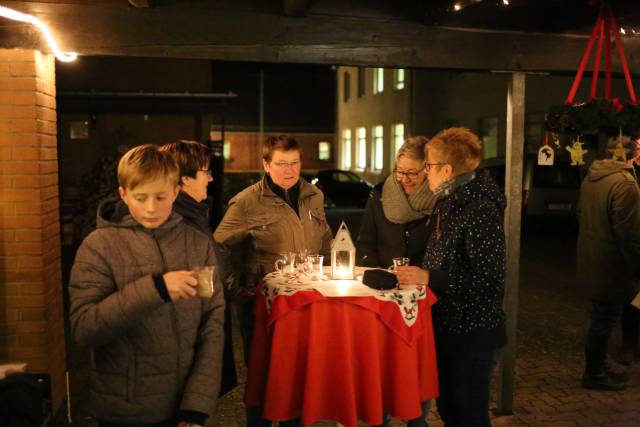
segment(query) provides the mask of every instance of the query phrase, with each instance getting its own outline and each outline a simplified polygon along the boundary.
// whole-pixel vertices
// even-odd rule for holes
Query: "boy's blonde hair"
[[[178,186],[180,176],[177,162],[169,152],[161,151],[157,146],[150,144],[145,144],[133,148],[124,154],[120,160],[118,166],[118,181],[120,186],[125,189],[133,189],[142,184],[158,179],[165,179]]]

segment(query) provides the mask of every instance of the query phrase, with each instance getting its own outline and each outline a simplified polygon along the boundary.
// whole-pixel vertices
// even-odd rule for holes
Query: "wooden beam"
[[[306,16],[310,8],[313,3],[313,0],[283,0],[283,11],[285,16],[294,17],[302,17]]]
[[[401,18],[388,19],[366,14],[331,15],[325,12],[302,19],[283,16],[276,10],[247,6],[251,0],[237,0],[235,9],[229,6],[229,2],[215,1],[174,2],[160,3],[153,9],[129,8],[126,3],[66,4],[5,1],[4,5],[35,15],[48,25],[63,50],[71,50],[88,55],[162,57],[243,61],[310,63],[343,65],[482,70],[537,71],[575,71],[587,41],[586,36],[486,31],[427,26]],[[0,47],[21,47],[29,42],[24,29],[10,21],[0,20],[0,31],[16,35],[0,39]],[[640,70],[640,38],[625,38],[625,50],[632,70]],[[614,57],[614,70],[619,70],[618,58]]]

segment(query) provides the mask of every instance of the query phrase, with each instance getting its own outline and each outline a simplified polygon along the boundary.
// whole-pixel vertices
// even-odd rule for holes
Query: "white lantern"
[[[355,248],[348,229],[343,220],[332,243],[331,248],[331,257],[332,279],[350,280],[355,278]]]

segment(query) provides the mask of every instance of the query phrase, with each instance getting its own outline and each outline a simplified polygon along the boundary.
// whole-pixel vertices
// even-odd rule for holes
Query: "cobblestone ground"
[[[593,391],[582,389],[579,382],[583,367],[582,350],[587,318],[586,304],[577,297],[574,275],[574,259],[575,231],[556,223],[553,227],[530,228],[523,239],[523,247],[519,299],[514,414],[510,416],[493,416],[493,426],[640,426],[640,362],[631,367],[632,378],[626,391],[615,392]],[[244,408],[242,400],[245,371],[242,363],[237,363],[242,385],[219,401],[215,427],[244,427]],[[80,362],[74,378],[75,425],[86,425],[83,414],[82,371]],[[428,418],[430,426],[442,426],[434,404]],[[619,346],[619,335],[615,335],[610,350],[615,351]],[[335,426],[333,422],[317,422],[314,427]],[[241,346],[236,342],[236,359],[241,361]],[[393,420],[392,427],[404,426],[404,422]]]

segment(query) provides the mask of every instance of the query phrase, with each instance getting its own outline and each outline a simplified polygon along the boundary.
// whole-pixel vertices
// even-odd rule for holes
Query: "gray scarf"
[[[403,224],[423,218],[432,212],[436,199],[433,194],[429,189],[427,180],[415,191],[411,194],[407,196],[393,175],[390,175],[385,181],[382,191],[381,201],[384,214],[389,221],[396,224]]]
[[[476,176],[475,172],[468,173],[462,174],[453,178],[448,181],[442,183],[435,189],[433,193],[438,200],[448,196],[454,192],[458,188],[473,180]]]

